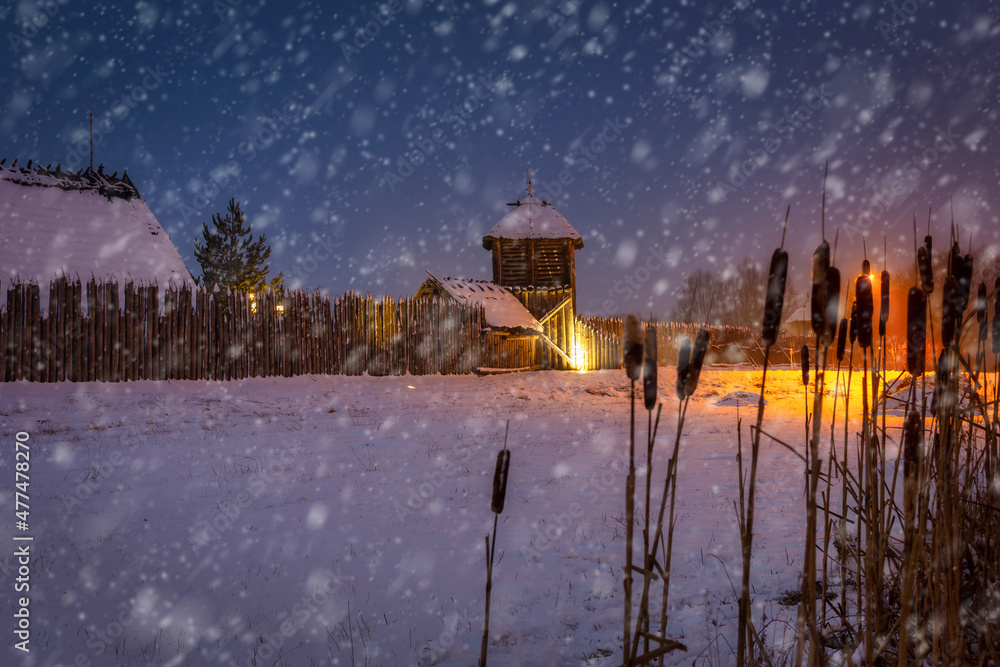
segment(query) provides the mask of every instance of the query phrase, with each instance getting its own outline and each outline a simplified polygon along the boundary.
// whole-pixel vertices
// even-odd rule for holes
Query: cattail
[[[853,346],[857,338],[857,303],[855,300],[852,305],[849,323],[849,338],[850,342]]]
[[[987,289],[984,282],[980,282],[977,291],[977,298],[975,308],[976,315],[979,326],[979,341],[987,341]]]
[[[923,375],[925,368],[926,344],[926,293],[917,287],[913,287],[909,290],[907,308],[907,370],[911,375],[916,376]]]
[[[943,346],[947,348],[954,342],[957,325],[962,312],[959,307],[961,299],[960,288],[957,278],[953,275],[949,275],[945,280],[943,290],[942,316],[941,329]]]
[[[920,247],[917,254],[918,264],[922,291],[926,294],[932,293],[934,288],[934,280],[931,257],[930,247],[928,241],[931,237],[927,236],[925,240],[925,245]]]
[[[825,330],[825,312],[824,308],[825,302],[825,296],[823,293],[825,290],[825,284],[823,290],[819,289],[819,286],[813,283],[810,294],[810,320],[813,331],[817,334]]]
[[[643,332],[638,318],[633,313],[626,316],[624,328],[624,334],[622,338],[623,354],[623,362],[628,378],[633,381],[639,380],[641,375],[643,354]]]
[[[826,320],[827,290],[827,276],[830,266],[830,252],[829,243],[824,240],[813,253],[811,305],[811,322],[814,333],[820,336],[824,335],[827,328]]]
[[[825,346],[830,345],[836,337],[839,308],[841,285],[840,272],[834,265],[827,268],[827,277],[825,294],[826,298],[824,318],[824,329],[821,335],[821,343]]]
[[[682,401],[685,397],[685,391],[687,379],[689,373],[691,353],[691,340],[686,336],[681,339],[678,352],[677,374],[675,387],[677,398]]]
[[[805,387],[809,382],[809,346],[804,344],[801,349],[801,361],[802,383]]]
[[[705,328],[701,328],[696,337],[693,350],[691,357],[690,368],[686,378],[685,387],[685,396],[692,396],[696,390],[700,377],[700,373],[705,357],[710,340],[710,332]]]
[[[954,404],[954,395],[949,383],[956,370],[955,353],[946,346],[940,354],[936,369],[935,387],[932,399],[932,413],[935,417],[941,409]]]
[[[960,272],[961,273],[963,261],[958,242],[954,241],[950,251],[948,267],[948,275],[953,275],[957,277]]]
[[[785,290],[788,264],[788,253],[781,248],[777,248],[773,253],[769,271],[769,275],[763,322],[762,338],[765,345],[774,345],[776,341],[783,308],[783,302]]]
[[[987,289],[984,282],[980,282],[977,291],[977,299],[975,305],[975,310],[977,321],[981,323],[985,322],[987,318]]]
[[[959,286],[959,308],[958,312],[959,318],[964,313],[969,303],[971,292],[971,287],[973,271],[973,258],[971,254],[967,254],[963,257],[956,275]]]
[[[837,341],[837,357],[838,363],[842,362],[846,348],[848,324],[847,318],[842,318],[839,325]]]
[[[889,314],[890,298],[890,273],[886,270],[882,270],[880,277],[880,298],[879,331],[880,338],[884,338],[886,334],[886,326]]]
[[[919,413],[914,409],[909,412],[905,420],[903,428],[904,444],[904,478],[910,478],[916,474],[923,438],[923,430]]]
[[[994,313],[992,327],[991,348],[994,355],[1000,354],[1000,276],[995,280],[994,303]]]
[[[828,241],[823,240],[814,252],[813,257],[812,279],[814,284],[823,285],[826,281],[826,272],[830,265],[830,247]]]
[[[643,379],[644,399],[646,410],[653,410],[656,404],[657,392],[657,346],[656,329],[652,326],[646,326],[644,349],[645,357],[643,369]]]
[[[867,271],[856,279],[856,295],[855,302],[857,306],[857,335],[859,344],[864,349],[872,346],[872,320],[874,312],[873,297],[871,279]],[[863,264],[868,265],[867,259]]]
[[[494,513],[499,514],[503,512],[510,461],[510,450],[504,449],[498,453],[493,485],[493,493],[491,503],[491,508]]]

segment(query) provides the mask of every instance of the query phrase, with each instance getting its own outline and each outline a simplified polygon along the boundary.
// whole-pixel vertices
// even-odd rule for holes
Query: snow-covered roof
[[[582,237],[552,205],[530,194],[523,199],[517,201],[512,210],[502,217],[483,238],[483,246],[488,250],[492,249],[492,241],[498,239],[571,239],[576,249],[583,248]]]
[[[460,303],[480,305],[484,307],[486,323],[491,327],[512,330],[521,329],[532,332],[540,333],[544,330],[541,325],[515,296],[503,287],[487,281],[453,278],[433,279],[451,296]]]
[[[166,285],[170,282],[191,281],[192,277],[177,250],[126,174],[121,178],[105,175],[102,169],[65,172],[58,168],[18,167],[15,160],[11,165],[0,164],[0,279],[38,280],[41,286],[61,275],[88,280],[92,275],[99,280],[115,276],[121,285],[128,281]]]

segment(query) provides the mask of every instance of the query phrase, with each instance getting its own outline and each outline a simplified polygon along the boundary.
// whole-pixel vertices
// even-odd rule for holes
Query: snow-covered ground
[[[629,438],[628,385],[623,370],[585,373],[541,372],[497,376],[306,377],[228,382],[137,382],[117,384],[8,384],[0,387],[0,423],[4,442],[2,500],[4,613],[11,627],[18,565],[11,535],[30,536],[30,654],[17,650],[9,633],[3,664],[44,665],[320,665],[471,665],[477,661],[481,636],[485,577],[484,537],[492,527],[490,501],[494,463],[509,419],[512,462],[505,510],[500,518],[492,613],[490,663],[510,665],[611,665],[620,663],[625,480]],[[760,372],[706,369],[689,409],[680,448],[679,489],[667,633],[690,649],[667,657],[667,664],[727,664],[735,648],[740,552],[734,502],[737,498],[737,410],[744,417],[744,443],[756,405],[737,406],[737,392],[756,392]],[[791,641],[793,611],[777,603],[783,591],[797,587],[803,552],[803,465],[793,453],[771,442],[762,446],[753,575],[758,625],[772,642]],[[765,430],[791,444],[803,443],[803,391],[798,371],[769,371]],[[662,422],[653,461],[654,498],[658,499],[678,417],[671,369],[661,369]],[[15,532],[15,438],[17,432],[30,434],[30,529]],[[860,412],[860,376],[856,374],[851,407]],[[644,439],[646,415],[640,412],[639,440]]]

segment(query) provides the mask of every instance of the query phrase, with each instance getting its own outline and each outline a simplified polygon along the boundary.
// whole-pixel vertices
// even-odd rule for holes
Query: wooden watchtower
[[[493,283],[512,289],[515,294],[523,289],[534,288],[538,290],[569,289],[573,312],[576,313],[575,251],[584,247],[582,237],[551,204],[534,196],[529,171],[527,196],[507,205],[513,207],[483,238],[483,248],[492,251]],[[534,312],[530,304],[526,304],[535,317],[543,317],[545,312]]]
[[[508,204],[512,209],[498,221],[483,238],[483,247],[492,252],[493,282],[511,292],[543,327],[543,334],[539,337],[536,357],[544,368],[577,368],[580,361],[576,337],[576,300],[575,251],[583,247],[582,237],[550,203],[534,197],[529,170],[527,197]]]

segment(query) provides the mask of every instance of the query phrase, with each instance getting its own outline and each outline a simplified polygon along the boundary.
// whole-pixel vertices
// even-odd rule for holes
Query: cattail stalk
[[[494,514],[492,542],[489,535],[485,536],[487,569],[487,581],[486,586],[484,628],[481,644],[480,667],[487,667],[490,610],[492,591],[492,584],[498,517],[503,512],[510,464],[510,452],[507,447],[507,438],[509,431],[509,420],[505,428],[504,447],[498,454],[493,481],[491,503],[491,510]]]
[[[623,658],[623,665],[627,667],[631,665],[630,640],[632,633],[633,537],[634,531],[635,457],[635,384],[641,377],[643,350],[643,334],[638,318],[632,314],[626,316],[623,339],[623,362],[627,375],[631,381],[630,394],[630,434],[629,469],[626,484],[626,566],[624,582],[625,601],[624,608]]]
[[[645,652],[649,652],[649,629],[648,594],[655,555],[650,553],[650,516],[653,451],[655,439],[655,428],[653,423],[652,412],[656,406],[657,390],[657,339],[655,326],[647,326],[645,330],[643,371],[642,375],[644,395],[644,404],[648,412],[645,511],[645,525],[643,533],[644,553],[643,591],[641,597],[636,636],[640,635],[640,630],[645,630],[644,646]],[[657,427],[659,422],[660,411],[657,409]]]
[[[923,436],[923,426],[921,418],[915,409],[911,409],[906,418],[903,429],[904,487],[904,539],[900,604],[898,657],[897,662],[898,667],[906,667],[909,663],[909,642],[910,619],[913,606],[913,588],[915,583],[918,558],[914,544],[916,529],[915,522],[919,488],[920,452]]]
[[[750,582],[754,518],[756,502],[756,480],[759,457],[760,437],[764,411],[767,374],[771,346],[776,343],[783,305],[788,259],[787,253],[783,248],[784,235],[783,231],[782,245],[773,254],[771,264],[762,330],[762,337],[765,347],[760,396],[758,403],[756,425],[752,432],[751,459],[745,506],[744,501],[742,477],[742,459],[740,455],[740,525],[742,560],[742,577],[739,610],[739,627],[737,645],[737,665],[744,666],[748,647],[752,655],[753,636],[750,615]],[[791,206],[786,209],[785,224],[786,231]]]
[[[978,332],[974,371],[975,383],[978,388],[980,372],[985,362],[985,343],[987,339],[988,328],[987,325],[987,294],[985,282],[980,282],[978,287],[974,310],[978,324]]]

